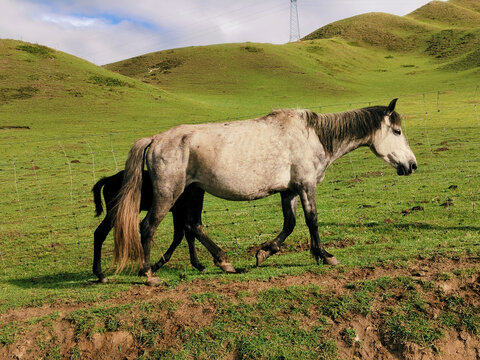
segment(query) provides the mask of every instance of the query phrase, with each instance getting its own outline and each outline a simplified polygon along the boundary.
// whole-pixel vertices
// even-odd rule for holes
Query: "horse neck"
[[[361,146],[369,145],[371,141],[371,131],[359,131],[358,127],[352,126],[352,121],[356,121],[358,117],[358,111],[349,111],[349,112],[318,115],[316,127],[317,134],[319,135],[320,140],[324,146],[327,160],[329,164],[344,155],[356,149]]]
[[[344,139],[343,141],[335,142],[332,152],[328,152],[326,157],[329,164],[333,163],[336,160],[346,154],[362,146],[366,146],[366,141],[363,139]]]

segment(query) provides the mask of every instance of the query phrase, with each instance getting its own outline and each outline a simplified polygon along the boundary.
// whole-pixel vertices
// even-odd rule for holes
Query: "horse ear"
[[[387,111],[386,115],[389,116],[394,112],[397,100],[399,99],[397,98],[396,98],[392,100],[389,105]]]

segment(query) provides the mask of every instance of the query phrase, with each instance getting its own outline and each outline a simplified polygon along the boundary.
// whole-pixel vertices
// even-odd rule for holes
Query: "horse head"
[[[398,99],[393,99],[385,111],[383,119],[379,128],[373,134],[370,148],[376,155],[395,168],[398,175],[411,175],[417,168],[417,162],[415,157],[402,130],[401,126],[400,115],[394,111],[396,103]]]

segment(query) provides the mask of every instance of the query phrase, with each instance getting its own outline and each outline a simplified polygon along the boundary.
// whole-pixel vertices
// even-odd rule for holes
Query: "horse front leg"
[[[318,264],[320,257],[325,265],[326,264],[334,266],[339,264],[339,261],[331,254],[326,251],[321,243],[319,236],[316,205],[316,186],[310,186],[300,192],[301,201],[305,216],[306,223],[309,229],[311,244],[311,252]]]
[[[270,256],[278,252],[281,246],[285,240],[293,231],[295,227],[296,223],[295,215],[296,211],[297,203],[297,195],[290,191],[286,191],[281,193],[282,209],[284,220],[283,228],[282,230],[273,241],[268,242],[264,243],[262,247],[257,251],[256,258],[256,265],[258,266]]]
[[[228,260],[224,251],[210,239],[203,229],[201,218],[201,213],[203,208],[204,190],[194,186],[187,189],[185,197],[187,199],[186,210],[186,221],[185,225],[187,238],[187,242],[189,239],[189,234],[193,234],[206,248],[211,254],[214,259],[214,263],[221,268],[224,272],[231,273],[236,273],[236,270]],[[189,247],[193,245],[193,240],[189,243]],[[195,251],[194,246],[192,251]]]
[[[214,264],[220,267],[224,272],[229,273],[236,273],[236,271],[232,264],[228,261],[227,257],[223,249],[222,249],[212,241],[206,233],[205,233],[201,224],[194,224],[191,229],[192,233],[194,233],[196,238],[202,243],[210,253],[214,260]]]

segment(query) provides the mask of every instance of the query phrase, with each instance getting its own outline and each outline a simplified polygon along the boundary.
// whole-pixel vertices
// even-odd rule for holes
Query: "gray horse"
[[[138,140],[131,149],[126,163],[124,180],[116,218],[115,233],[115,260],[117,264],[117,272],[122,270],[130,259],[140,261],[151,285],[158,281],[150,269],[150,242],[159,224],[185,189],[192,189],[197,195],[190,195],[192,209],[198,208],[198,202],[203,200],[204,191],[226,200],[254,200],[280,192],[284,219],[283,229],[274,240],[263,245],[257,253],[257,266],[276,252],[295,226],[295,214],[298,196],[301,202],[310,234],[311,252],[315,259],[329,265],[338,265],[337,259],[326,251],[320,241],[318,231],[316,201],[316,185],[323,180],[326,170],[331,163],[343,155],[361,146],[369,146],[373,153],[394,167],[399,175],[410,175],[417,167],[417,162],[401,129],[401,117],[394,111],[397,99],[393,99],[388,106],[374,106],[335,114],[317,114],[307,110],[278,110],[260,118],[232,122],[177,126],[163,133]],[[146,162],[153,188],[153,199],[151,207],[141,224],[141,244],[138,233],[140,197],[144,162]],[[209,249],[217,264],[225,271],[235,271],[222,250],[212,251],[211,239],[201,237],[200,241]],[[201,231],[201,221],[193,216],[191,221],[186,223],[195,231]]]

